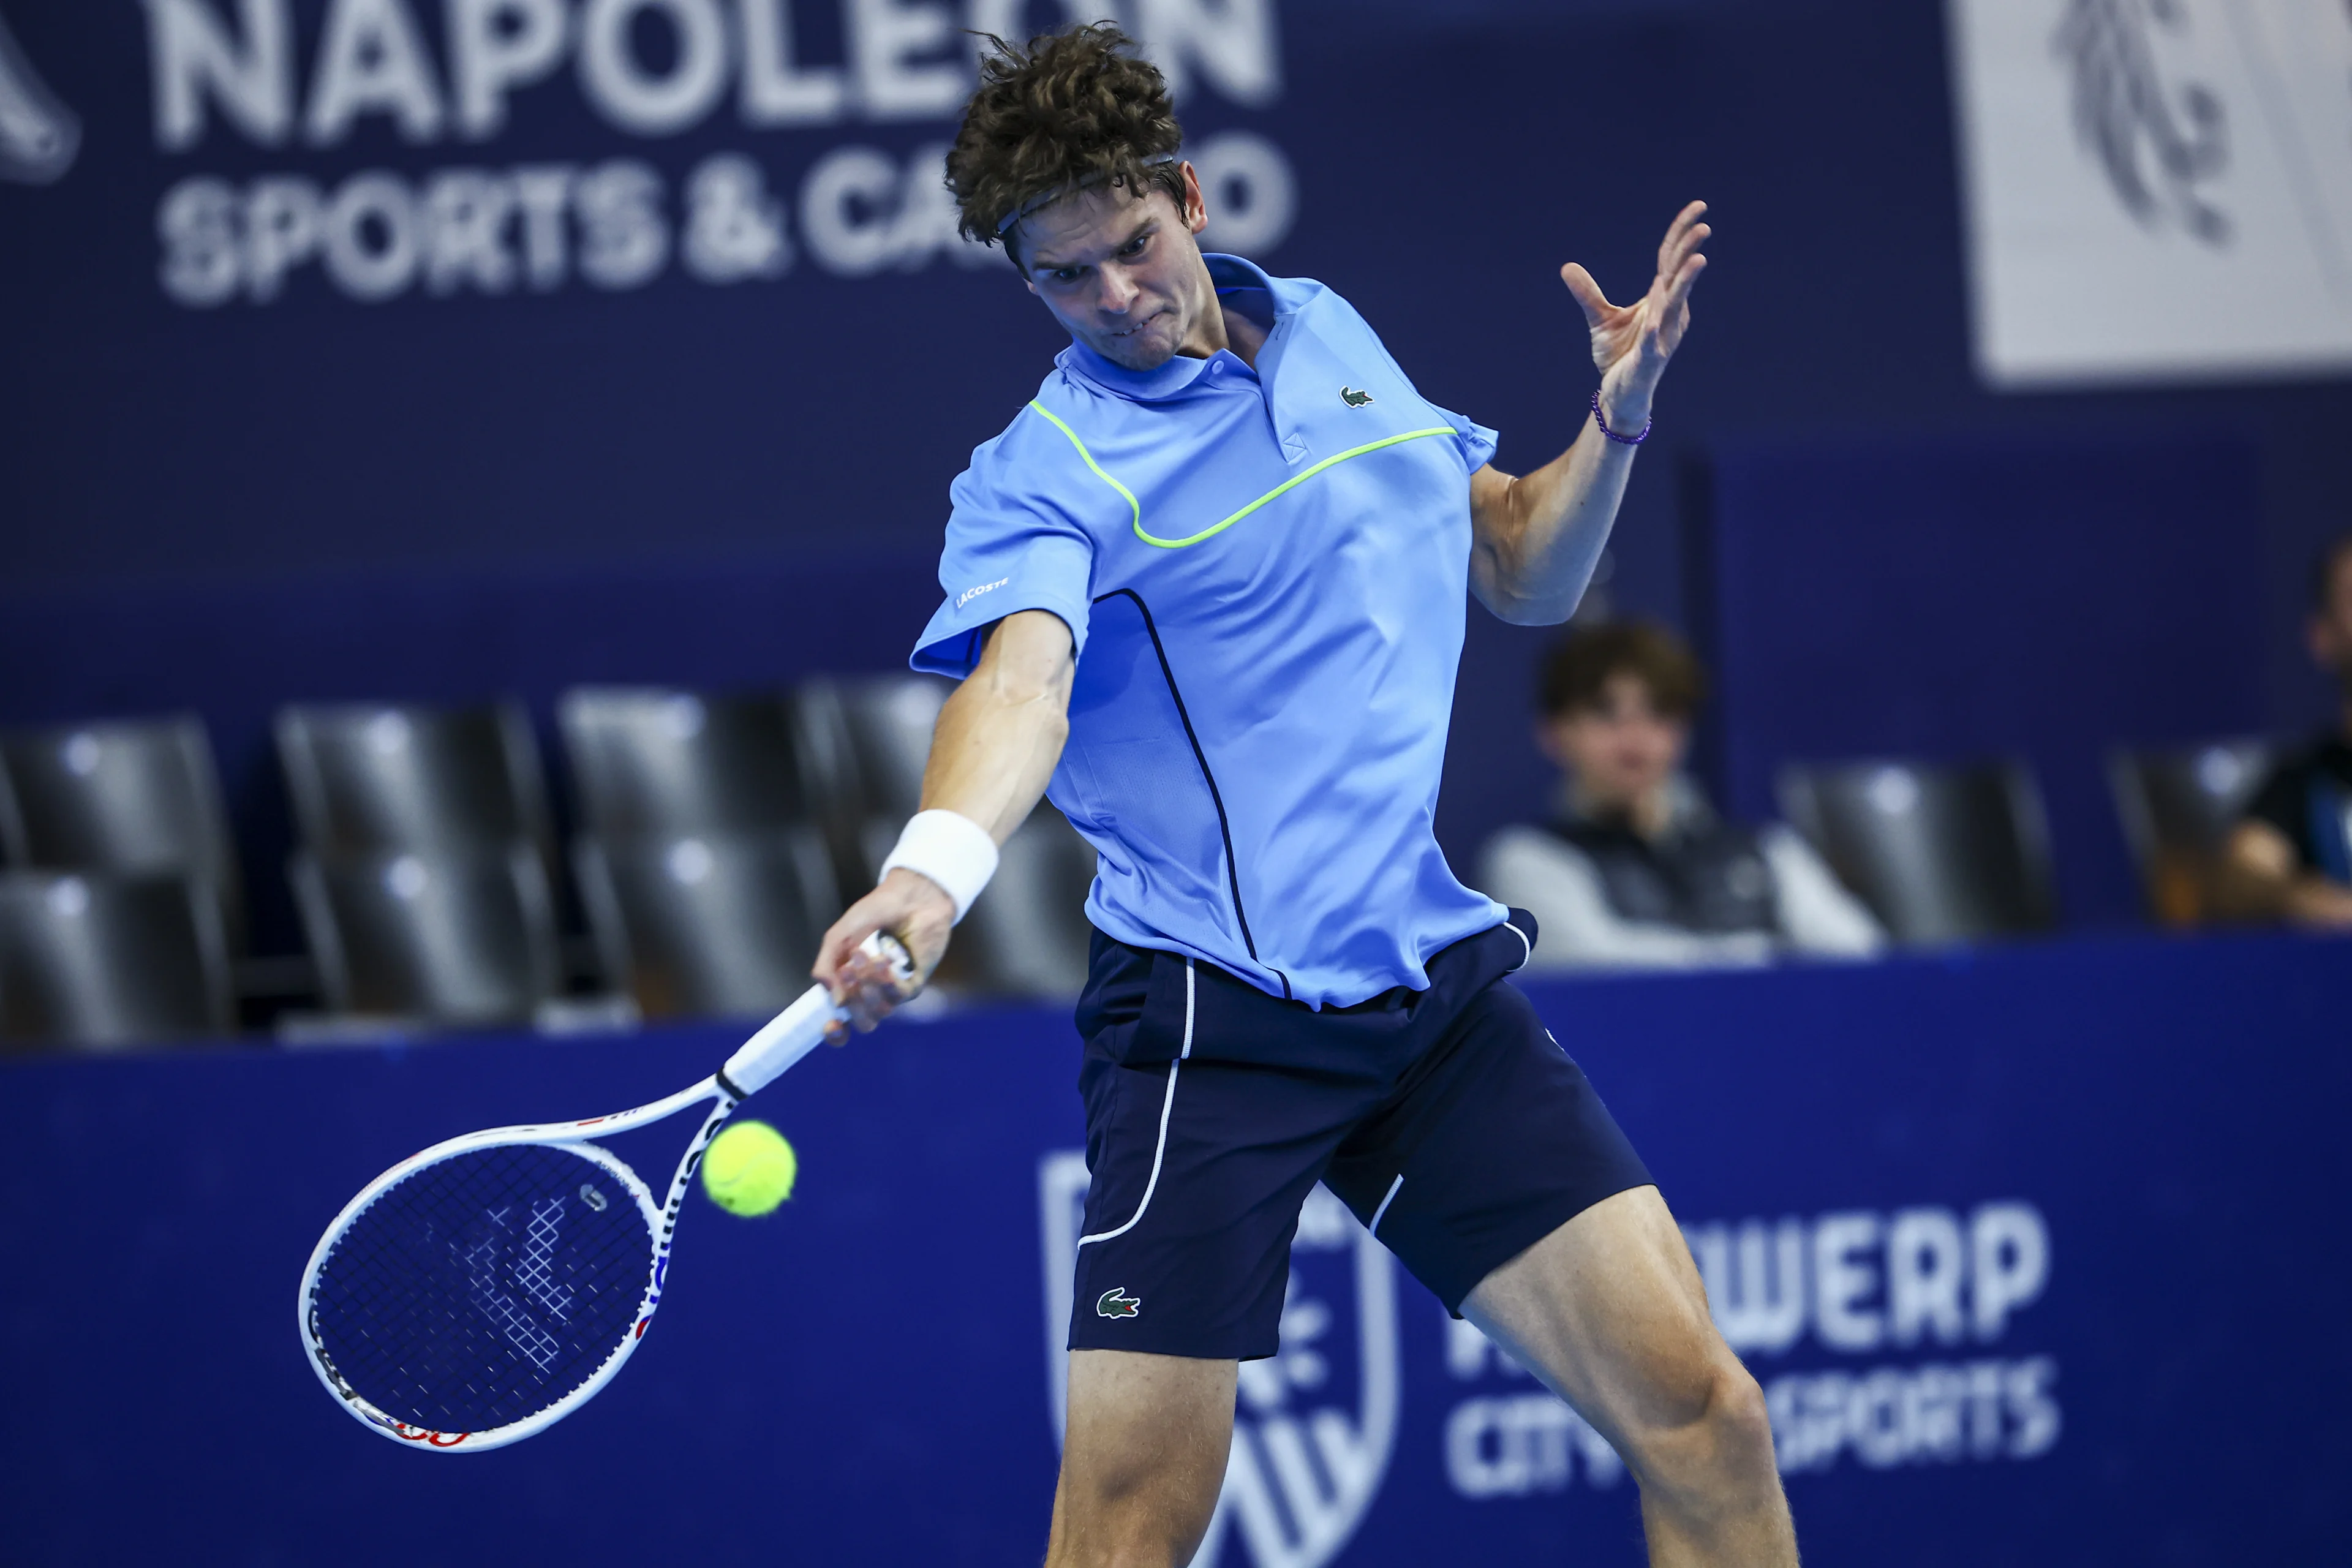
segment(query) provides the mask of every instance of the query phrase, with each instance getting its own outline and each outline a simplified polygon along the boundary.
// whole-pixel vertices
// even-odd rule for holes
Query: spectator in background
[[[2338,680],[2339,711],[2334,727],[2276,769],[2252,800],[2227,845],[2221,887],[2224,908],[2240,917],[2276,921],[2312,929],[2352,931],[2352,534],[2347,534],[2323,553],[2315,568],[2307,643],[2313,658]]]
[[[1706,678],[1694,655],[1673,633],[1654,624],[1619,623],[1574,631],[1551,652],[1541,672],[1538,745],[1566,774],[1557,819],[1548,826],[1511,826],[1490,840],[1482,856],[1483,891],[1534,913],[1540,927],[1536,966],[1684,967],[1760,963],[1785,953],[1850,957],[1874,954],[1885,940],[1877,923],[1796,833],[1781,825],[1753,830],[1720,819],[1681,769]]]

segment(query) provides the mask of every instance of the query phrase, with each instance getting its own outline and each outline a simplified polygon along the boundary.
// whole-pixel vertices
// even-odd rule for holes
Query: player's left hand
[[[1594,362],[1602,374],[1601,398],[1611,428],[1630,434],[1640,430],[1649,418],[1652,396],[1668,359],[1679,346],[1690,322],[1689,294],[1706,260],[1700,248],[1713,232],[1701,219],[1707,208],[1704,202],[1693,201],[1675,216],[1660,248],[1657,272],[1644,297],[1629,306],[1612,305],[1586,268],[1571,261],[1561,268],[1561,277],[1587,319]]]

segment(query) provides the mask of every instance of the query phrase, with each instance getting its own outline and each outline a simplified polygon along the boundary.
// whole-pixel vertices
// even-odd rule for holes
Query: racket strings
[[[649,1278],[654,1240],[633,1194],[604,1166],[568,1147],[515,1143],[467,1152],[422,1168],[391,1186],[352,1220],[323,1261],[310,1310],[320,1345],[338,1375],[366,1401],[394,1419],[440,1431],[488,1431],[545,1411],[585,1382],[630,1334]]]

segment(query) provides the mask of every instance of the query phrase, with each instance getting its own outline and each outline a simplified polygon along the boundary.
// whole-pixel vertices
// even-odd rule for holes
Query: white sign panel
[[[2325,374],[2352,368],[2352,0],[1947,0],[1970,253],[1976,361],[1987,382],[2003,387]]]

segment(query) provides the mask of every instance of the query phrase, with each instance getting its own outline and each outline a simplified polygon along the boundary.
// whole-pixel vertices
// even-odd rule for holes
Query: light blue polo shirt
[[[1254,369],[1229,351],[1132,373],[1073,342],[1033,400],[955,481],[940,575],[947,597],[920,637],[913,668],[962,678],[974,666],[984,627],[1016,610],[1046,609],[1067,622],[1078,650],[1068,741],[1047,795],[1100,854],[1087,914],[1100,930],[1129,944],[1188,953],[1310,1006],[1353,1005],[1397,985],[1426,989],[1425,962],[1444,946],[1503,921],[1507,911],[1453,876],[1432,831],[1465,622],[1472,540],[1468,477],[1493,455],[1495,433],[1423,400],[1361,316],[1314,280],[1272,279],[1239,258],[1209,256],[1209,270],[1227,305],[1275,324]]]

